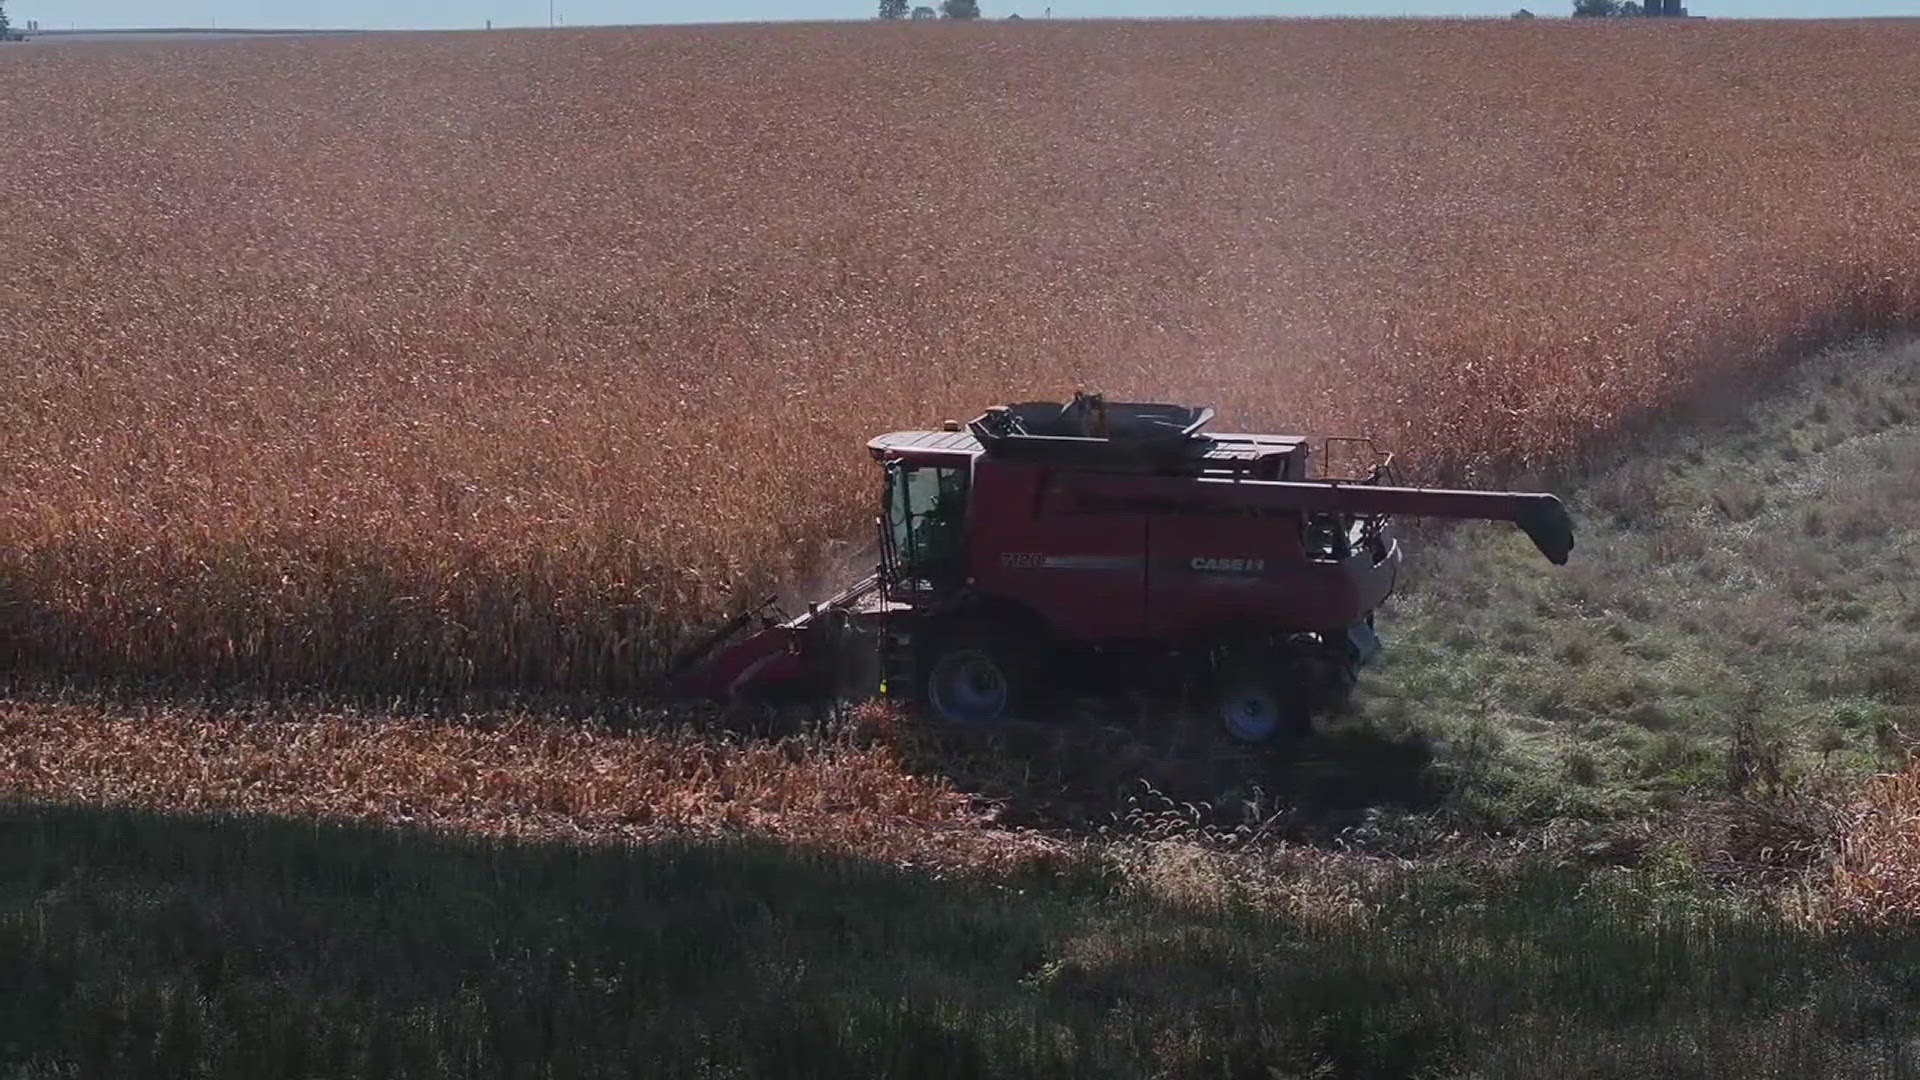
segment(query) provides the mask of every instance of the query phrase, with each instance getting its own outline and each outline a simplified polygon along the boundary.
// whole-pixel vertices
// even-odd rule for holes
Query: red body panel
[[[1151,524],[1148,605],[1151,635],[1179,641],[1226,624],[1260,624],[1286,630],[1337,631],[1363,618],[1387,598],[1397,575],[1400,551],[1389,539],[1377,559],[1368,549],[1339,562],[1309,561],[1301,544],[1301,519],[1289,516],[1248,520],[1159,518]]]
[[[1178,640],[1230,624],[1250,622],[1285,630],[1337,631],[1361,619],[1387,597],[1397,573],[1400,553],[1390,538],[1339,563],[1309,560],[1303,541],[1303,516],[1292,511],[1267,514],[1194,514],[1154,510],[1150,498],[1160,484],[1192,485],[1191,479],[1103,476],[981,458],[974,463],[966,530],[973,589],[1018,603],[1040,615],[1063,638],[1084,643],[1132,640]]]
[[[762,629],[747,637],[714,652],[706,661],[675,679],[668,687],[675,697],[700,698],[724,701],[744,687],[777,684],[796,680],[805,674],[800,632],[784,624]]]
[[[1142,512],[1078,511],[1055,470],[984,460],[975,462],[966,525],[969,566],[976,591],[1017,601],[1043,616],[1055,631],[1070,639],[1089,640],[1136,637],[1149,633],[1146,615],[1148,517]]]

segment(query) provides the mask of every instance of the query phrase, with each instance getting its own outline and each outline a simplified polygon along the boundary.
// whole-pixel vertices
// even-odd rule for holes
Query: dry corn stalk
[[[874,432],[1091,384],[1113,393],[1216,403],[1227,422],[1379,435],[1427,477],[1526,465],[1596,446],[1624,417],[1763,376],[1774,356],[1920,313],[1920,29],[1898,24],[1618,26],[1361,22],[957,27],[933,39],[907,27],[782,27],[107,45],[10,53],[0,71],[7,116],[0,201],[0,665],[291,684],[643,688],[688,629],[796,574],[827,538],[864,535],[873,495],[859,443]]]

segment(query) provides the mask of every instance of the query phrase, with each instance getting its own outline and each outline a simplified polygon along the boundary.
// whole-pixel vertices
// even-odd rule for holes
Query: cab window
[[[969,487],[969,470],[962,467],[937,467],[896,464],[888,468],[887,516],[894,561],[908,576],[929,576],[957,570],[961,561],[966,499]]]

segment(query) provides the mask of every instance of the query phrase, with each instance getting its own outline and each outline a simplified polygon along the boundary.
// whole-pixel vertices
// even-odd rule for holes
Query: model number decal
[[[1142,562],[1141,558],[1129,556],[1077,555],[1046,555],[1039,553],[1004,552],[999,556],[1002,567],[1017,569],[1126,569],[1138,567]],[[1188,563],[1188,569],[1198,572],[1259,574],[1266,570],[1266,559],[1256,558],[1194,557]]]
[[[1145,561],[1138,556],[1094,555],[1077,554],[1069,555],[1044,555],[1036,553],[1008,553],[1000,555],[1003,567],[1021,569],[1119,571],[1140,569]]]

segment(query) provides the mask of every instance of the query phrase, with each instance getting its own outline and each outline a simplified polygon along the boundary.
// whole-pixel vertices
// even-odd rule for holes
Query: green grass
[[[1793,928],[1766,904],[1713,893],[1682,863],[1605,876],[1538,867],[1480,871],[1440,867],[1381,875],[1339,913],[1310,919],[1257,897],[1287,873],[1279,864],[1222,875],[1216,901],[1195,907],[1156,898],[1094,855],[1068,871],[1008,882],[955,880],[735,842],[611,850],[439,838],[415,833],[272,821],[164,818],[126,812],[13,806],[0,827],[0,1077],[597,1076],[1895,1076],[1920,1072],[1920,940],[1828,941]]]
[[[1436,767],[1450,779],[1457,807],[1487,824],[1522,825],[1557,815],[1590,818],[1673,805],[1726,787],[1727,749],[1742,721],[1774,754],[1787,783],[1816,774],[1853,775],[1884,766],[1902,737],[1920,731],[1920,345],[1861,346],[1815,361],[1778,394],[1731,417],[1653,437],[1627,461],[1586,478],[1569,494],[1580,545],[1566,568],[1548,566],[1512,529],[1463,526],[1438,545],[1415,550],[1409,583],[1381,619],[1390,649],[1366,683],[1354,725],[1390,736],[1417,731],[1437,741]]]

